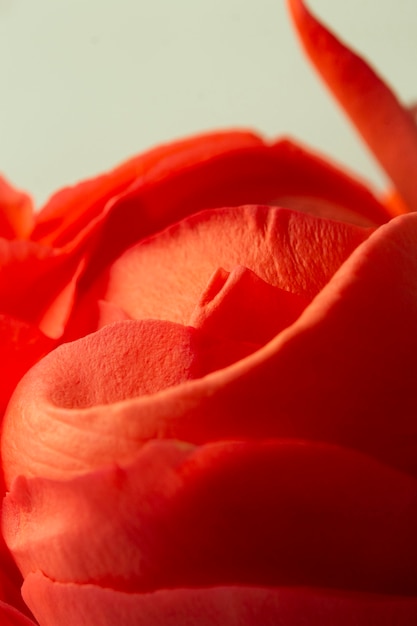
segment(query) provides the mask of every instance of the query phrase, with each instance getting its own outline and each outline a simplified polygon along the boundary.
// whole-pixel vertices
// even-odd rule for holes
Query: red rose
[[[108,175],[57,194],[36,219],[36,224],[5,270],[10,280],[34,268],[15,300],[5,281],[5,344],[26,356],[25,368],[60,343],[24,376],[13,394],[4,421],[2,455],[8,493],[3,508],[3,535],[24,578],[23,597],[41,626],[100,624],[185,626],[302,624],[408,626],[417,623],[417,452],[415,419],[417,414],[417,215],[412,173],[417,171],[417,131],[411,117],[376,75],[310,15],[299,0],[289,0],[290,9],[307,50],[394,181],[395,191],[388,203],[377,199],[359,183],[288,140],[267,144],[251,133],[219,133],[167,146],[132,160]],[[9,395],[24,371],[5,372]],[[27,311],[27,297],[40,289],[38,304]],[[20,323],[27,330],[15,340],[9,331]],[[28,351],[31,332],[43,350]]]

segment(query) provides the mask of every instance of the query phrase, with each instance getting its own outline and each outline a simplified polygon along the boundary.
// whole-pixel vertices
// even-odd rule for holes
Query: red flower
[[[417,622],[417,491],[416,394],[417,352],[417,207],[412,175],[417,169],[417,132],[411,117],[372,70],[316,21],[299,0],[288,3],[305,48],[392,179],[396,189],[389,202],[378,199],[357,181],[287,139],[270,144],[247,132],[217,133],[162,147],[126,163],[108,175],[58,193],[30,225],[30,212],[12,224],[10,208],[28,201],[4,186],[5,262],[0,277],[4,325],[1,340],[16,364],[4,370],[4,404],[26,369],[39,360],[17,386],[4,419],[3,464],[8,492],[3,509],[3,535],[24,578],[23,597],[41,626],[96,624],[187,626],[286,624],[409,626]]]

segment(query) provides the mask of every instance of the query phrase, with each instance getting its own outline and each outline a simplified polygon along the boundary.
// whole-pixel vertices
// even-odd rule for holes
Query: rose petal
[[[35,326],[9,316],[0,314],[0,342],[1,348],[0,371],[0,414],[2,416],[12,393],[17,384],[29,368],[55,347],[56,342],[45,335]]]
[[[213,273],[219,266],[230,272],[237,264],[247,267],[269,284],[310,299],[319,292],[348,256],[372,232],[351,225],[323,220],[305,214],[264,206],[246,206],[201,212],[132,247],[116,261],[95,288],[89,290],[84,305],[79,311],[92,310],[94,301],[101,299],[114,303],[135,319],[156,318],[187,324],[200,296]]]
[[[29,469],[32,474],[34,462],[42,475],[46,467],[55,468],[61,476],[63,472],[82,471],[92,463],[103,464],[114,460],[114,452],[123,453],[123,436],[113,422],[111,408],[104,423],[90,431],[89,419],[83,423],[71,418],[97,405],[107,405],[148,394],[156,394],[167,387],[176,386],[189,380],[203,377],[214,370],[221,369],[245,357],[260,348],[258,344],[209,335],[199,329],[157,320],[131,320],[113,324],[94,334],[90,334],[78,342],[75,348],[71,343],[61,345],[28,374],[38,389],[30,399],[23,399],[17,390],[4,422],[3,461],[8,476]],[[58,415],[53,406],[58,406],[69,419],[67,425],[65,416],[59,427],[50,428]],[[26,438],[29,429],[31,445],[19,450],[22,433]],[[32,414],[42,408],[42,421],[32,422]],[[132,428],[126,430],[130,449]],[[61,446],[64,430],[66,441],[64,450]],[[8,419],[13,412],[17,419]],[[54,389],[48,389],[52,381]],[[80,430],[83,434],[80,442]]]
[[[0,617],[2,626],[36,626],[35,622],[34,622],[26,616],[21,613],[15,608],[5,603],[0,601]]]
[[[101,329],[105,326],[115,322],[130,320],[130,316],[121,308],[111,303],[102,300],[97,303],[99,312],[99,315],[97,325],[97,329]]]
[[[27,607],[24,603],[21,596],[21,588],[23,580],[21,575],[4,541],[3,535],[0,539],[0,605],[4,604],[9,605],[22,612],[28,614],[29,612]],[[4,485],[2,485],[2,498],[4,494]],[[1,625],[4,622],[0,621]]]
[[[62,334],[73,304],[76,284],[84,265],[84,257],[75,253],[71,250],[59,253],[49,248],[27,241],[7,241],[0,238],[0,308],[1,312],[20,319],[26,322],[40,327],[41,331],[51,337],[56,338]]]
[[[229,273],[222,269],[215,272],[195,309],[188,324],[214,336],[226,337],[230,340],[249,342],[262,346],[297,319],[308,303],[307,299],[287,291],[271,286],[245,267],[238,266]]]
[[[161,146],[131,159],[106,174],[60,191],[53,196],[39,214],[32,238],[48,245],[61,246],[68,244],[82,230],[104,210],[108,201],[118,196],[127,189],[132,183],[140,181],[142,185],[150,178],[157,178],[188,167],[195,162],[205,161],[218,155],[262,145],[262,140],[254,134],[247,132],[224,132],[202,135]]]
[[[277,164],[275,173],[276,181],[276,195],[272,204],[304,211],[325,218],[343,221],[363,226],[385,223],[391,217],[391,213],[384,204],[377,200],[368,187],[351,176],[344,170],[339,169],[315,153],[287,139],[279,139],[272,147]]]
[[[417,216],[410,214],[395,219],[379,229],[351,255],[330,282],[296,321],[262,349],[230,367],[159,393],[126,400],[110,406],[96,406],[75,411],[53,401],[63,397],[61,385],[70,399],[77,396],[77,378],[65,378],[72,361],[78,362],[79,346],[76,342],[46,359],[28,374],[16,391],[6,415],[3,434],[4,466],[9,483],[18,474],[28,475],[50,472],[56,476],[74,470],[72,457],[67,454],[71,440],[76,441],[79,428],[91,433],[84,451],[84,458],[114,459],[115,450],[119,450],[118,459],[131,458],[140,444],[148,439],[170,437],[198,443],[220,439],[289,437],[327,441],[350,446],[412,473],[417,474],[416,432],[417,396],[415,389],[417,338],[415,321],[417,317],[417,260],[415,242],[417,238]],[[43,437],[27,456],[27,441],[33,441],[33,432],[43,432]],[[78,367],[87,382],[93,374],[88,361]],[[57,368],[66,375],[61,381],[54,377]],[[127,396],[122,384],[118,401]],[[58,366],[55,355],[60,353]]]
[[[4,178],[0,177],[0,237],[11,240],[14,239],[24,239],[28,237],[33,227],[34,219],[33,207],[31,198],[26,194],[13,188]]]
[[[127,191],[108,205],[99,230],[100,241],[89,264],[89,271],[84,280],[84,289],[88,290],[99,274],[129,247],[142,239],[151,235],[186,217],[204,209],[247,204],[276,204],[279,200],[284,207],[287,201],[289,207],[302,204],[304,211],[309,203],[314,213],[323,213],[328,217],[371,225],[385,223],[390,217],[390,213],[370,192],[367,188],[315,155],[287,140],[281,140],[270,146],[260,144],[220,151],[214,155],[205,155],[202,145],[204,159],[196,152],[199,158],[183,167],[170,169],[161,165],[162,172],[151,170],[145,180],[141,178]]]
[[[417,210],[417,189],[415,183],[417,172],[417,129],[413,118],[408,109],[401,105],[392,91],[365,61],[345,46],[307,10],[302,0],[288,0],[289,8],[303,45],[310,59],[373,153],[391,179],[410,210]]]
[[[62,246],[67,244],[102,213],[109,212],[110,225],[106,227],[107,249],[127,239],[125,248],[141,237],[161,229],[191,213],[205,208],[240,204],[270,202],[279,194],[315,197],[333,205],[336,218],[339,211],[346,211],[347,218],[358,219],[361,215],[374,223],[384,223],[390,214],[365,186],[319,157],[287,140],[280,140],[270,147],[252,133],[235,131],[202,135],[162,146],[130,160],[109,173],[60,191],[51,199],[38,215],[32,238],[47,245]],[[129,232],[122,228],[123,237],[119,237],[120,223],[132,225]],[[146,230],[148,220],[156,225]],[[116,206],[106,206],[112,200],[116,200]]]
[[[23,587],[23,592],[25,599],[43,626],[55,626],[60,623],[70,626],[90,626],[95,623],[104,626],[133,626],[220,626],[298,626],[305,624],[311,626],[377,626],[412,626],[417,621],[417,599],[413,597],[383,596],[368,594],[352,594],[324,589],[292,588],[220,587],[206,589],[187,589],[165,590],[149,594],[127,594],[89,585],[84,586],[53,582],[38,572],[28,576]]]
[[[31,479],[17,478],[5,500],[3,517],[5,538],[23,575],[38,569],[57,582],[91,583],[131,592],[180,587],[224,585],[312,585],[382,593],[417,594],[417,543],[415,536],[417,517],[417,480],[350,450],[322,444],[287,441],[261,443],[228,443],[210,444],[196,449],[173,442],[148,443],[131,463],[93,472],[65,481],[36,478]]]

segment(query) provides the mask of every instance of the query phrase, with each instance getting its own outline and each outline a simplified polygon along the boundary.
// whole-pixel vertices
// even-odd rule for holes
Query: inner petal
[[[191,316],[190,325],[216,336],[224,336],[234,340],[249,342],[263,345],[269,341],[277,334],[297,319],[308,303],[308,299],[272,286],[261,279],[252,271],[239,265],[229,273],[222,268],[216,271]]]
[[[112,265],[107,276],[103,279],[96,297],[115,303],[133,318],[165,319],[184,324],[188,323],[201,294],[216,268],[222,267],[230,273],[238,264],[252,270],[259,278],[273,286],[310,299],[320,291],[351,252],[370,234],[370,230],[273,207],[259,206],[246,206],[205,211],[186,219],[155,236],[131,248]]]

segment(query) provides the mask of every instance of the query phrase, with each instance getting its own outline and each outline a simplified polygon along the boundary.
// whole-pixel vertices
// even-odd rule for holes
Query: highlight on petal
[[[89,626],[93,623],[102,626],[133,626],[196,626],[276,626],[281,623],[287,626],[299,626],[303,624],[326,626],[388,626],[411,626],[417,619],[417,598],[368,594],[351,593],[335,590],[300,587],[267,588],[238,586],[165,590],[147,594],[129,594],[95,586],[53,582],[39,572],[28,575],[23,587],[24,598],[35,614],[42,626],[54,626],[58,623],[64,623],[68,626]]]
[[[417,187],[415,183],[417,172],[417,128],[414,120],[407,108],[401,105],[393,92],[365,61],[342,43],[308,11],[303,0],[287,0],[289,9],[302,42],[308,56],[335,97],[352,121],[372,152],[394,184],[409,210],[417,211]]]
[[[25,472],[35,461],[41,476],[48,466],[60,475],[83,471],[93,463],[104,464],[123,457],[125,447],[130,455],[134,429],[121,422],[119,430],[113,419],[110,405],[146,395],[152,395],[223,368],[251,354],[260,347],[258,343],[208,334],[202,330],[161,320],[127,320],[107,326],[99,332],[87,336],[74,344],[63,344],[34,368],[29,376],[38,390],[30,397],[16,391],[8,409],[4,423],[3,462],[8,474]],[[96,405],[110,407],[107,416],[97,432],[94,426],[90,432],[89,420],[74,420],[73,416],[94,410]],[[19,451],[21,436],[29,428],[31,445]],[[61,409],[70,418],[52,426]],[[62,436],[66,439],[65,450],[61,448]],[[32,422],[33,411],[37,412],[37,418]],[[135,441],[134,450],[138,447],[139,441]]]
[[[4,502],[3,530],[7,544],[24,576],[38,569],[54,581],[96,585],[133,593],[166,589],[230,585],[293,586],[317,586],[363,592],[417,595],[417,545],[415,531],[417,520],[416,479],[351,450],[325,444],[300,441],[222,442],[195,448],[180,442],[165,441],[146,444],[129,463],[108,466],[64,481],[41,478],[17,478]]]

